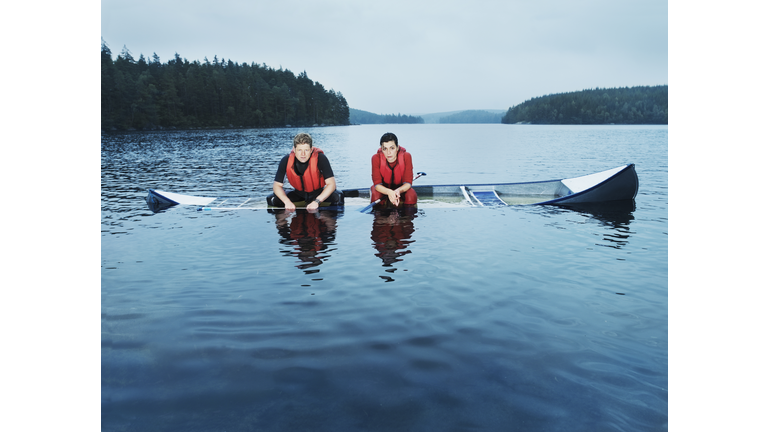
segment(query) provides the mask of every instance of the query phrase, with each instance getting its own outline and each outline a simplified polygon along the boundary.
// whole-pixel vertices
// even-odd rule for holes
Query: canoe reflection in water
[[[633,232],[630,229],[630,225],[634,218],[633,214],[636,209],[636,205],[634,200],[622,200],[603,203],[585,204],[556,207],[551,207],[545,210],[552,213],[561,213],[574,212],[583,216],[596,220],[605,229],[598,232],[602,237],[602,242],[595,245],[619,249],[627,245]]]
[[[302,209],[298,209],[294,212],[287,212],[283,209],[269,209],[268,212],[275,215],[276,228],[281,237],[280,244],[291,247],[281,251],[283,255],[297,257],[299,263],[296,267],[303,270],[307,274],[319,272],[319,269],[313,269],[321,264],[331,255],[327,254],[335,249],[328,248],[335,244],[338,212],[325,210],[314,212],[308,212]]]
[[[378,251],[374,254],[381,259],[384,267],[392,267],[394,263],[403,261],[401,257],[412,252],[406,248],[413,242],[411,238],[415,230],[413,220],[417,215],[417,210],[411,206],[404,209],[388,209],[376,210],[373,212],[374,218],[371,236],[373,247]],[[379,276],[387,282],[393,281],[392,277],[384,276]],[[390,273],[394,273],[395,267],[385,270]]]

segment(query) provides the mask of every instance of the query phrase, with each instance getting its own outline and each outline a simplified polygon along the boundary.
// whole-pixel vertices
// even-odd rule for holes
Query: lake
[[[184,430],[189,431],[476,431],[610,431],[667,430],[668,413],[668,126],[427,125],[375,125],[298,129],[135,132],[102,134],[101,168],[101,423],[104,431]],[[416,181],[431,184],[534,181],[576,177],[635,162],[640,184],[634,205],[583,209],[537,206],[482,208],[420,208],[415,214],[342,212],[286,213],[263,210],[197,212],[195,207],[176,206],[154,214],[143,201],[149,188],[196,195],[268,196],[279,160],[290,151],[293,135],[307,131],[329,157],[340,189],[370,186],[370,160],[383,133],[394,132],[413,157],[414,169],[428,174]]]

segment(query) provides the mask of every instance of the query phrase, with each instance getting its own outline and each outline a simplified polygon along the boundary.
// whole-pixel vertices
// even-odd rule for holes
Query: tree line
[[[177,54],[166,63],[161,63],[156,53],[148,61],[142,54],[136,61],[126,46],[114,60],[109,46],[102,39],[101,52],[101,130],[115,130],[206,127],[281,127],[289,125],[305,127],[317,125],[349,125],[349,107],[341,92],[326,89],[318,82],[313,82],[304,71],[297,76],[289,70],[271,68],[266,65],[239,63],[217,59],[191,62]]]
[[[423,117],[397,114],[388,114],[382,115],[356,109],[350,109],[350,115],[349,120],[351,124],[421,124],[425,123]]]
[[[500,122],[508,124],[520,123],[543,124],[668,124],[668,85],[642,86],[618,88],[598,88],[568,93],[554,94],[533,98],[508,109]]]

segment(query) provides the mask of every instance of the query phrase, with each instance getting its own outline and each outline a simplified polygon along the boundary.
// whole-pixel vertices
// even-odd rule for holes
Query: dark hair
[[[395,134],[393,133],[387,132],[381,137],[380,141],[380,145],[386,142],[394,141],[397,147],[398,146],[399,148],[398,140]]]

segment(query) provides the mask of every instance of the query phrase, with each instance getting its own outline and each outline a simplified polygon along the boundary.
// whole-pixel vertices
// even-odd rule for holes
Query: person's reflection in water
[[[374,218],[371,236],[373,247],[378,251],[374,254],[381,259],[384,267],[393,267],[394,263],[402,261],[403,256],[412,252],[406,248],[414,241],[411,238],[415,230],[413,220],[417,215],[417,209],[413,207],[407,207],[402,209],[383,209],[374,211]],[[394,279],[388,276],[379,276],[386,281],[391,283]],[[393,273],[397,268],[391,268],[385,271]]]
[[[332,251],[329,246],[335,244],[336,222],[338,212],[323,210],[312,212],[300,209],[292,212],[281,209],[269,209],[268,212],[275,214],[277,230],[281,237],[280,241],[282,245],[290,246],[291,249],[282,251],[286,256],[293,256],[299,259],[299,263],[296,267],[308,274],[319,272],[319,269],[313,269],[321,264],[329,257],[328,252]]]

